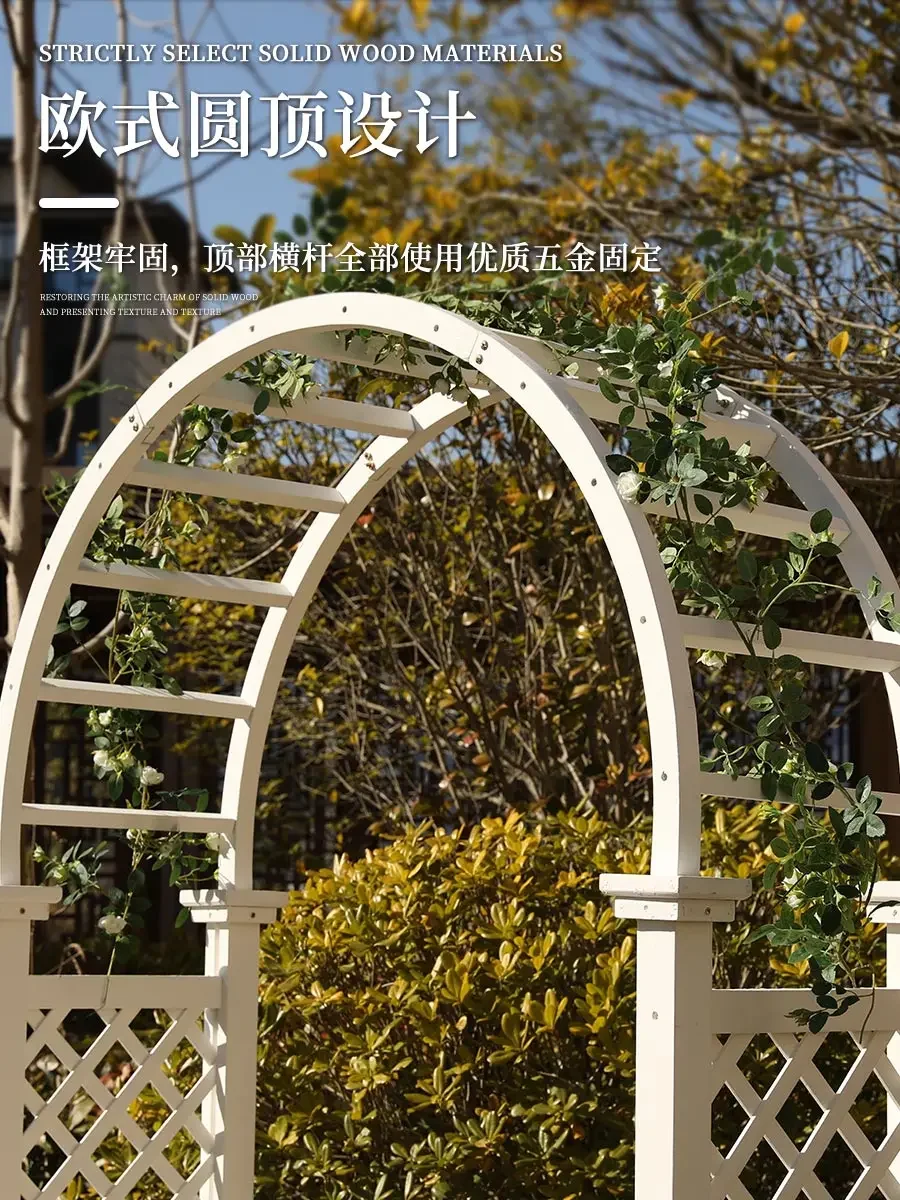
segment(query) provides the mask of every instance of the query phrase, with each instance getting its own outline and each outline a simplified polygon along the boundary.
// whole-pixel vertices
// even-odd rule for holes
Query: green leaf
[[[597,382],[599,389],[606,398],[615,404],[621,403],[623,398],[620,394],[618,390],[611,381],[604,377],[600,377]]]
[[[109,521],[116,521],[121,517],[124,507],[124,499],[118,494],[110,505],[105,515],[105,519]]]
[[[777,623],[770,617],[765,617],[762,624],[763,639],[767,648],[774,651],[780,645],[782,638],[781,630]]]
[[[701,493],[696,493],[693,498],[694,507],[704,516],[711,516],[713,512],[713,505],[708,497]]]
[[[622,474],[627,471],[636,470],[636,464],[627,456],[616,454],[609,454],[605,461],[609,469],[616,475]]]
[[[737,559],[737,564],[740,575],[746,582],[751,582],[755,579],[758,572],[758,562],[755,555],[750,551],[746,549],[742,549],[738,552]]]
[[[830,782],[823,781],[815,785],[811,793],[812,799],[818,801],[824,800],[830,797],[833,793],[835,789],[835,785]]]
[[[634,330],[631,327],[625,326],[618,330],[616,337],[616,344],[621,351],[626,352],[633,350],[637,340]]]
[[[271,401],[271,394],[266,390],[261,390],[258,394],[254,402],[253,408],[253,412],[258,415],[264,412],[268,407]]]
[[[815,533],[822,533],[828,530],[832,522],[832,513],[827,509],[820,509],[815,512],[810,521],[810,528]]]
[[[720,230],[710,229],[704,231],[697,235],[694,244],[699,247],[709,247],[720,244],[724,240],[724,236]]]
[[[835,905],[828,905],[823,910],[820,919],[820,925],[823,931],[826,935],[831,936],[838,932],[841,926],[841,913],[839,908]]]
[[[793,276],[799,274],[799,269],[795,261],[790,256],[783,254],[776,254],[775,259],[776,265],[784,272]]]
[[[829,759],[820,746],[814,742],[810,742],[805,745],[804,751],[806,759],[812,769],[819,773],[827,773],[830,767]]]

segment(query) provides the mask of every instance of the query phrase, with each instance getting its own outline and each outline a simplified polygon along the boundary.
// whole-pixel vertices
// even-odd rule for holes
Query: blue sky
[[[252,96],[325,91],[328,111],[339,106],[338,87],[352,93],[390,89],[401,109],[415,105],[413,88],[441,83],[444,93],[433,92],[435,111],[442,111],[449,79],[436,66],[417,64],[399,81],[400,67],[337,62],[322,64],[273,64],[269,65],[193,64],[187,67],[188,89],[200,92],[250,92]],[[292,168],[313,165],[320,160],[307,150],[288,160],[268,157],[259,149],[243,160],[235,155],[216,155],[196,160],[202,169],[217,168],[197,185],[201,227],[206,234],[222,222],[247,230],[261,212],[274,212],[281,226],[287,226],[292,215],[306,208],[300,185],[289,177]],[[320,0],[182,0],[183,40],[201,43],[335,43],[349,40]],[[117,42],[115,11],[109,0],[64,0],[56,42]],[[81,64],[57,69],[53,92],[84,88],[89,100],[119,103],[119,68],[112,64]],[[129,168],[143,153],[141,194],[163,194],[183,208],[183,163],[154,148],[128,155]],[[129,43],[173,42],[171,0],[129,0]],[[175,89],[174,66],[157,62],[130,67],[133,103],[146,103],[147,89]],[[5,37],[0,38],[0,77],[3,81],[0,133],[10,133],[10,53]],[[528,40],[552,40],[557,31],[549,17],[552,5],[540,3],[530,6],[535,28]],[[39,40],[46,40],[48,2],[38,0]],[[334,132],[340,119],[332,114],[325,132]],[[461,143],[476,122],[461,128]],[[403,40],[420,41],[412,30]],[[492,40],[508,40],[500,34]]]

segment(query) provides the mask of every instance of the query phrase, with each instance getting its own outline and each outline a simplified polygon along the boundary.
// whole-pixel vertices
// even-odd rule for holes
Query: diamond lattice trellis
[[[829,1034],[770,1033],[762,1035],[769,1049],[777,1051],[777,1059],[769,1078],[758,1084],[759,1071],[749,1070],[743,1060],[752,1042],[759,1041],[760,1035],[734,1032],[723,1041],[713,1039],[712,1096],[731,1095],[743,1115],[744,1125],[724,1154],[714,1145],[711,1200],[757,1200],[740,1177],[756,1154],[767,1151],[780,1165],[781,1178],[772,1194],[772,1200],[900,1200],[900,1173],[892,1174],[889,1169],[900,1153],[900,1124],[874,1141],[860,1124],[855,1111],[863,1089],[874,1080],[879,1084],[881,1101],[900,1102],[900,1076],[886,1053],[892,1039],[898,1036],[893,1030],[875,1030],[860,1036],[842,1035],[852,1047],[844,1077],[834,1085],[827,1080],[815,1058]],[[817,1171],[826,1152],[838,1142],[852,1181],[839,1196],[824,1185]],[[816,1109],[810,1129],[799,1136],[787,1130],[784,1113],[798,1108],[798,1092]]]
[[[20,1191],[24,1200],[57,1200],[73,1180],[83,1181],[103,1200],[126,1200],[148,1175],[175,1200],[194,1200],[213,1169],[213,1139],[198,1110],[215,1082],[215,1050],[199,1025],[203,1009],[168,1007],[160,1023],[158,1017],[155,1039],[139,1036],[134,1027],[147,1002],[126,1008],[101,1008],[92,1011],[104,1026],[97,1036],[67,1037],[67,1020],[91,1014],[61,1007],[31,1012],[25,1055],[26,1081],[25,1105],[30,1116],[25,1132],[23,1172]],[[181,1089],[173,1077],[172,1057],[188,1046],[200,1055],[199,1077]],[[202,1152],[199,1164],[185,1176],[172,1162],[173,1139],[183,1132]],[[150,1094],[155,1099],[163,1120],[147,1131],[135,1117],[136,1103]],[[118,1134],[125,1140],[127,1162],[111,1165],[103,1147],[107,1139]],[[45,1148],[44,1162],[63,1157],[47,1179],[34,1180],[34,1151]],[[52,1089],[35,1087],[35,1072],[54,1078]],[[109,1062],[119,1063],[111,1081]]]

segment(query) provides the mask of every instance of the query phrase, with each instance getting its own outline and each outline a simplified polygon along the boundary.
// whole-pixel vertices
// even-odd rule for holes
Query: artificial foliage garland
[[[821,745],[804,739],[806,665],[796,656],[778,653],[789,600],[811,602],[828,592],[854,590],[821,576],[820,567],[840,554],[827,509],[813,514],[808,534],[793,533],[783,553],[761,559],[738,543],[728,509],[762,503],[774,481],[773,471],[743,447],[707,436],[703,408],[715,394],[717,378],[694,325],[706,315],[698,303],[737,307],[751,320],[765,310],[739,282],[750,271],[797,271],[783,249],[783,235],[759,231],[747,238],[737,227],[701,234],[696,243],[706,252],[703,279],[684,294],[664,284],[657,288],[657,312],[633,324],[599,328],[590,310],[573,310],[571,295],[546,285],[527,288],[529,306],[523,310],[521,290],[466,298],[434,290],[409,295],[462,313],[483,326],[538,336],[558,349],[563,374],[578,375],[577,355],[593,359],[604,370],[596,385],[619,410],[618,451],[606,459],[625,502],[663,501],[672,512],[659,527],[660,550],[671,584],[686,605],[733,623],[745,649],[743,721],[731,714],[729,734],[718,729],[702,767],[758,777],[774,832],[764,886],[780,888],[784,900],[777,921],[755,932],[789,953],[789,963],[808,962],[818,1009],[795,1011],[797,1021],[815,1031],[858,1000],[846,963],[845,942],[867,922],[884,824],[878,814],[880,803],[867,776],[855,780],[853,763],[833,763]],[[301,356],[270,352],[247,362],[235,376],[257,389],[254,417],[236,417],[224,410],[193,404],[179,417],[169,449],[155,455],[190,464],[205,452],[218,456],[224,469],[238,469],[258,441],[258,418],[277,405],[288,410],[315,386],[315,365]],[[84,709],[95,744],[94,760],[112,798],[140,808],[163,805],[196,809],[207,804],[206,792],[156,790],[163,776],[146,762],[146,740],[152,732],[138,713]],[[154,509],[149,499],[139,526],[125,523],[121,498],[115,499],[91,542],[87,557],[163,568],[174,563],[178,540],[195,537],[208,516],[196,500],[164,492]],[[162,835],[131,831],[132,869],[126,892],[113,892],[100,926],[116,947],[133,945],[133,930],[140,928],[146,866],[168,866],[173,884],[210,876],[225,842],[215,833],[202,842],[186,834]],[[165,669],[166,640],[179,615],[175,602],[157,596],[122,594],[108,647],[108,679],[180,691]],[[405,364],[422,360],[435,367],[429,386],[462,396],[475,408],[471,365],[433,352],[409,338],[360,331],[346,337],[379,338],[378,362],[392,352]],[[97,889],[101,853],[79,845],[58,854],[40,853],[46,881],[64,884],[67,903]],[[900,630],[893,598],[873,579],[867,596],[884,627]],[[79,638],[88,621],[81,601],[67,604],[56,632]],[[707,652],[699,662],[714,672],[723,666],[723,656]],[[347,283],[334,274],[322,278],[323,291],[340,290]],[[50,673],[63,673],[71,654],[50,657]],[[404,290],[384,278],[376,280],[380,290]],[[60,508],[69,491],[60,487],[53,498]]]

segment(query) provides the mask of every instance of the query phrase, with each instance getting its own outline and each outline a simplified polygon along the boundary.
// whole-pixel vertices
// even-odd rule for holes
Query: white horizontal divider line
[[[782,639],[775,655],[792,654],[811,664],[828,665],[844,669],[890,673],[900,667],[900,644],[838,635],[817,633],[804,630],[782,629]],[[716,618],[683,616],[681,620],[685,647],[741,655],[749,653],[731,621]],[[761,633],[757,633],[752,645],[759,653],[767,655],[771,653],[765,646]],[[741,627],[749,638],[754,628],[744,622]]]
[[[285,608],[290,604],[291,592],[284,584],[236,577],[164,570],[123,564],[101,564],[83,560],[73,580],[76,585],[105,588],[242,605],[248,604],[274,608]]]
[[[108,684],[99,682],[44,678],[39,685],[38,699],[44,702],[163,712],[179,715],[207,716],[234,720],[250,718],[254,706],[238,696],[225,694],[185,692],[177,696],[163,689]]]
[[[147,487],[248,502],[256,504],[318,512],[339,513],[346,506],[343,497],[338,489],[255,475],[241,474],[223,470],[213,470],[144,459],[131,472],[127,483],[132,486]]]
[[[120,203],[118,197],[99,197],[74,196],[70,197],[39,197],[39,208],[46,210],[114,210],[118,208]]]
[[[739,776],[735,779],[726,773],[702,772],[701,777],[702,794],[710,796],[758,803],[765,800],[759,777],[753,776]],[[886,815],[900,815],[900,793],[884,792],[876,788],[872,790],[882,799],[881,812]],[[826,800],[814,801],[808,797],[807,802],[821,808],[828,807],[845,808],[845,797],[836,789]],[[780,794],[778,798],[781,802],[790,803],[789,798]]]
[[[291,420],[333,428],[350,430],[365,434],[409,437],[419,428],[414,416],[407,410],[390,408],[386,406],[341,400],[324,396],[316,384],[305,396],[295,400],[289,405],[283,406],[274,394],[264,414],[269,417]],[[212,408],[223,408],[233,412],[253,414],[258,390],[240,381],[223,379],[205,389],[195,401]]]
[[[156,809],[133,809],[101,806],[57,805],[24,803],[22,807],[22,823],[38,826],[87,828],[92,829],[143,829],[156,831],[200,833],[217,832],[229,835],[234,827],[234,819],[217,813]]]

